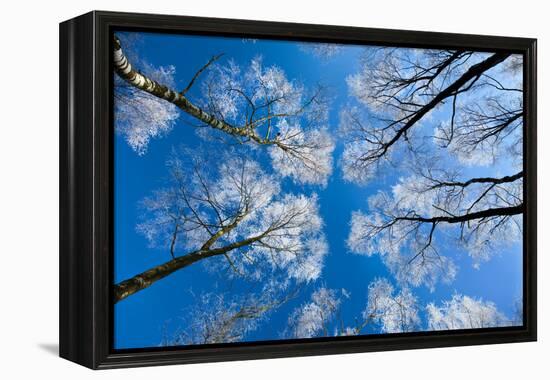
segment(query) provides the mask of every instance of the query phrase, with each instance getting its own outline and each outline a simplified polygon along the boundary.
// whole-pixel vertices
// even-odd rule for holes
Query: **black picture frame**
[[[535,341],[537,337],[537,223],[536,126],[537,120],[536,39],[408,31],[226,19],[94,11],[60,23],[60,299],[60,356],[90,368],[97,369],[268,358],[454,346]],[[118,28],[166,33],[183,33],[358,44],[376,44],[394,46],[434,48],[463,48],[487,51],[507,51],[522,54],[524,58],[524,205],[523,274],[524,326],[518,327],[310,339],[116,351],[112,349],[112,304],[111,300],[113,235],[113,138],[111,93],[112,89],[112,32]]]

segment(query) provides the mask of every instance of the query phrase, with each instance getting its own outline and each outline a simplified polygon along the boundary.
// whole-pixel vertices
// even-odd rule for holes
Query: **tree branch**
[[[114,67],[116,72],[120,77],[131,85],[154,96],[167,101],[175,105],[180,109],[193,117],[215,129],[220,130],[232,135],[249,138],[259,143],[267,144],[264,140],[248,129],[235,127],[222,120],[216,118],[191,102],[187,97],[152,79],[135,70],[132,66],[123,52],[118,38],[114,35]]]
[[[519,205],[507,207],[491,208],[475,212],[454,216],[439,216],[433,217],[411,216],[403,216],[394,218],[395,221],[403,220],[410,221],[414,221],[424,223],[435,223],[442,222],[451,224],[467,222],[473,220],[497,216],[508,216],[522,214],[524,211],[523,203]]]
[[[266,235],[263,233],[255,236],[214,249],[198,250],[163,263],[119,283],[114,286],[114,297],[113,302],[116,303],[139,291],[144,289],[174,272],[201,260],[211,257],[225,254],[231,251],[251,244],[262,239]]]
[[[472,81],[476,81],[484,72],[497,65],[510,56],[510,53],[496,53],[483,61],[471,66],[461,77],[437,94],[432,100],[418,110],[414,112],[401,128],[399,128],[393,137],[387,142],[382,144],[380,150],[369,159],[375,159],[380,158],[385,155],[389,148],[395,144],[410,129],[430,111],[447,98],[455,95],[460,92],[462,87]]]
[[[437,183],[429,188],[431,190],[443,187],[462,187],[464,188],[470,185],[478,183],[484,183],[497,184],[508,183],[513,182],[523,177],[523,171],[522,171],[510,176],[506,176],[499,178],[485,177],[473,178],[463,182],[441,181],[436,181]]]
[[[187,86],[184,90],[180,92],[180,95],[185,95],[191,88],[195,82],[198,77],[214,62],[223,56],[224,55],[223,53],[212,57],[203,67],[197,71]]]

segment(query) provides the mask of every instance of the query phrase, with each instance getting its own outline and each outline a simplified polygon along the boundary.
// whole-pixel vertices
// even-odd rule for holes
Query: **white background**
[[[550,350],[548,320],[549,261],[546,257],[550,244],[550,204],[546,196],[550,191],[550,137],[547,112],[550,71],[550,10],[545,9],[545,1],[490,1],[474,0],[437,1],[411,0],[310,2],[294,0],[253,1],[227,0],[130,1],[76,0],[64,3],[51,1],[35,2],[3,1],[0,40],[0,200],[0,376],[4,379],[37,378],[76,379],[157,379],[173,377],[204,380],[217,378],[230,379],[342,379],[353,378],[416,379],[547,378],[550,374]],[[95,9],[252,19],[401,29],[535,37],[539,39],[538,124],[539,212],[539,342],[532,343],[300,358],[103,371],[95,372],[57,358],[58,324],[58,22]]]

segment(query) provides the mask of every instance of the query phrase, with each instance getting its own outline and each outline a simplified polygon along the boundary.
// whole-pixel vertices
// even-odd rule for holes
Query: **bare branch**
[[[184,90],[180,92],[180,95],[185,95],[191,88],[199,76],[213,63],[219,59],[225,54],[222,53],[212,57],[206,64],[197,71]]]

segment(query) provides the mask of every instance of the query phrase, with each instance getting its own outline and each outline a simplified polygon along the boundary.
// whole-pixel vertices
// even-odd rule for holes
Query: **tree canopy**
[[[192,63],[173,59],[185,55],[166,54],[167,60],[156,59],[163,49],[140,50],[131,33],[119,33],[113,38],[115,153],[132,163],[131,183],[121,185],[138,200],[135,214],[116,225],[127,232],[130,220],[134,252],[124,254],[124,276],[112,286],[117,311],[128,306],[121,301],[132,296],[131,311],[139,307],[139,295],[171,287],[165,303],[186,306],[175,311],[167,304],[159,308],[169,310],[172,326],[162,337],[161,345],[219,344],[260,339],[295,339],[442,330],[490,328],[522,324],[522,300],[507,294],[510,306],[491,300],[498,290],[472,292],[461,277],[467,265],[481,272],[487,263],[505,251],[520,252],[523,232],[523,57],[505,52],[482,52],[459,49],[420,49],[304,42],[290,43],[246,39],[239,42],[263,54],[252,54],[234,41],[195,45]],[[181,48],[175,38],[166,40]]]
[[[381,190],[369,197],[367,211],[357,210],[352,215],[348,246],[352,252],[368,255],[379,254],[389,269],[401,283],[414,286],[425,285],[433,290],[438,281],[452,282],[459,269],[442,247],[456,243],[471,256],[476,267],[490,259],[501,247],[520,241],[522,234],[523,193],[522,148],[522,129],[523,117],[521,72],[518,68],[518,56],[502,53],[480,53],[458,50],[417,50],[389,48],[371,48],[364,54],[359,71],[347,78],[349,91],[357,101],[341,111],[341,130],[346,142],[341,161],[344,179],[364,186],[376,178],[391,175],[396,181],[389,189]]]

